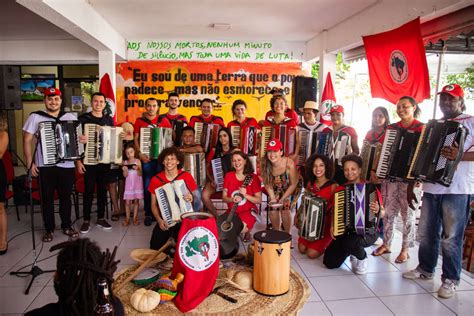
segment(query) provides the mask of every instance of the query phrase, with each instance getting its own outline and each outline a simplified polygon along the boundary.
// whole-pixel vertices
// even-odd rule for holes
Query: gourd
[[[131,304],[134,308],[140,312],[148,312],[152,310],[158,306],[160,302],[160,294],[154,291],[145,289],[144,288],[140,288],[133,293],[130,299]]]

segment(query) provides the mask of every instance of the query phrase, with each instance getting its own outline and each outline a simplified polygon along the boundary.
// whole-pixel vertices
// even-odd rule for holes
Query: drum
[[[179,231],[171,276],[173,277],[180,273],[184,275],[184,281],[179,285],[178,293],[174,301],[177,308],[184,313],[193,309],[203,301],[213,289],[218,274],[219,266],[219,245],[217,228],[215,218],[211,215],[207,213],[197,212],[189,212],[181,215],[182,223]]]
[[[270,296],[275,296],[282,295],[288,292],[289,288],[291,248],[291,235],[283,231],[269,230],[254,233],[255,246],[254,244],[254,260],[253,283],[253,288],[257,293]]]

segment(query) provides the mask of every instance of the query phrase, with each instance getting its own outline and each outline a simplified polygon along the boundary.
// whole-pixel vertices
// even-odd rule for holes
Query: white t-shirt
[[[318,121],[316,121],[316,123],[312,125],[308,125],[303,119],[303,122],[299,124],[299,127],[301,127],[311,131],[322,132],[325,128],[329,127],[327,125],[322,123]]]
[[[38,124],[41,122],[50,121],[54,121],[54,119],[34,113],[32,113],[28,118],[25,123],[23,127],[23,131],[35,135],[38,130]],[[42,147],[41,146],[40,140],[38,137],[38,144],[34,161],[37,167],[46,167],[55,166],[63,168],[74,168],[74,161],[65,161],[58,163],[54,165],[49,165],[45,166],[43,163]],[[75,113],[65,113],[60,119],[60,121],[66,121],[77,120],[77,117]]]
[[[452,184],[448,187],[439,184],[427,183],[423,183],[423,190],[428,193],[435,194],[474,194],[474,161],[460,161],[454,174]],[[451,120],[461,123],[468,131],[464,145],[464,152],[470,152],[474,151],[474,117],[464,113]]]

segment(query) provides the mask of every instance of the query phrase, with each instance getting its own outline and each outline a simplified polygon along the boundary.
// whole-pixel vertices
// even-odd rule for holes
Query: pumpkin
[[[130,302],[133,307],[140,312],[148,312],[152,310],[158,306],[160,302],[160,294],[154,291],[145,289],[144,288],[140,288],[133,293],[130,299]]]
[[[236,283],[245,290],[253,289],[252,288],[252,272],[246,271],[238,271],[234,276],[232,281]]]

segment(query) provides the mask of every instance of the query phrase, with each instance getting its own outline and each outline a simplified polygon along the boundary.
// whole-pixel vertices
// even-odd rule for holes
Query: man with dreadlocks
[[[58,296],[58,302],[48,304],[42,307],[28,312],[24,315],[32,316],[43,315],[75,315],[93,315],[97,297],[97,282],[99,278],[105,278],[109,286],[111,301],[114,308],[114,315],[124,315],[124,309],[122,304],[118,298],[114,296],[112,291],[113,273],[117,270],[117,265],[121,260],[115,261],[115,256],[117,248],[116,246],[111,254],[107,248],[106,252],[102,252],[98,246],[87,238],[83,238],[65,242],[53,246],[50,251],[60,250],[57,260],[57,269],[54,279],[54,285],[55,291]]]

